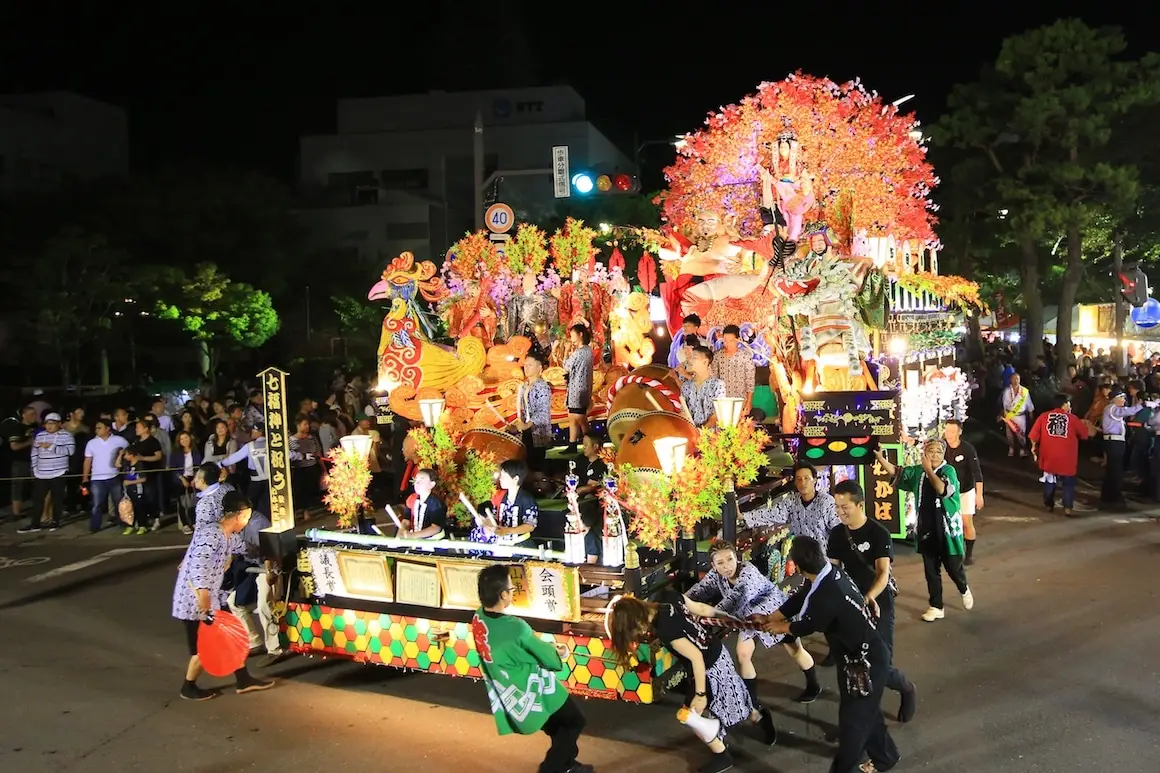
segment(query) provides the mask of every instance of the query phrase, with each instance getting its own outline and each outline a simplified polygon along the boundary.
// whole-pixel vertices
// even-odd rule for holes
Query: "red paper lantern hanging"
[[[608,267],[610,271],[616,268],[620,268],[623,271],[626,266],[624,257],[618,246],[613,249],[609,260]]]
[[[644,252],[638,264],[638,269],[637,276],[638,282],[642,289],[647,294],[651,294],[656,285],[657,280],[656,265],[653,257],[649,253]]]

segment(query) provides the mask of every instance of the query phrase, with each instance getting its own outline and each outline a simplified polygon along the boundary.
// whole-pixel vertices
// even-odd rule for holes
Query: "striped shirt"
[[[54,433],[40,432],[34,437],[31,453],[31,465],[34,476],[40,480],[59,478],[68,472],[72,455],[75,451],[75,437],[65,430],[61,429]]]

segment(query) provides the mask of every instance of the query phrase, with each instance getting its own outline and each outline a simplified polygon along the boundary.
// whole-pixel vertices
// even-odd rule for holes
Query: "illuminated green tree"
[[[197,265],[191,275],[169,274],[162,279],[164,301],[158,302],[157,313],[159,318],[177,321],[198,345],[201,368],[204,375],[215,375],[222,347],[258,348],[269,340],[279,329],[280,321],[268,294],[247,284],[233,281],[213,263],[202,263]]]

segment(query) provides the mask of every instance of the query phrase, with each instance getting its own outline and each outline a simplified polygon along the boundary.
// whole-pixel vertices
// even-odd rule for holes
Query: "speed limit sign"
[[[501,234],[509,231],[514,226],[514,215],[511,207],[503,203],[495,203],[486,210],[485,221],[487,228],[493,233]]]

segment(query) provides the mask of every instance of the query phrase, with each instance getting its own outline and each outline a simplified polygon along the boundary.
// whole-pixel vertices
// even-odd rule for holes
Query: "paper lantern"
[[[1154,298],[1148,298],[1141,307],[1133,307],[1130,312],[1130,317],[1133,323],[1140,329],[1149,329],[1157,326],[1160,322],[1160,301]]]
[[[228,611],[221,610],[215,613],[212,624],[203,621],[199,626],[197,645],[199,659],[203,668],[211,675],[221,677],[232,674],[244,665],[249,652],[249,634],[242,621]]]

